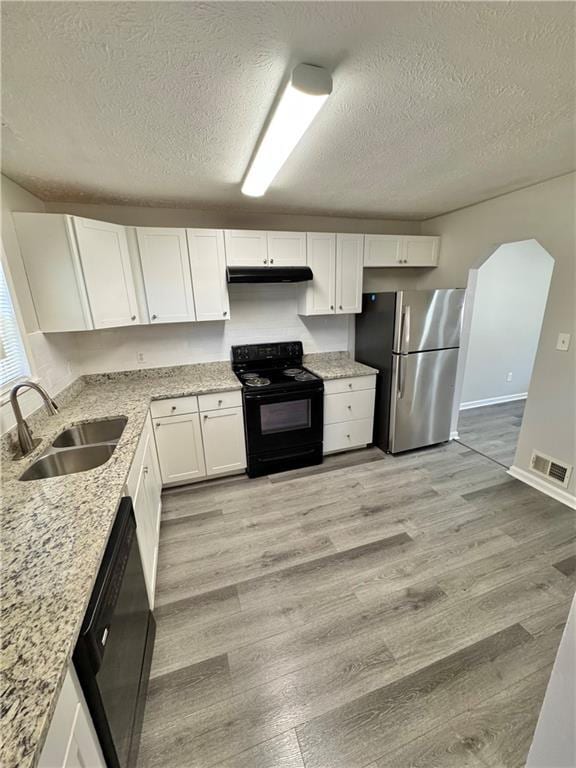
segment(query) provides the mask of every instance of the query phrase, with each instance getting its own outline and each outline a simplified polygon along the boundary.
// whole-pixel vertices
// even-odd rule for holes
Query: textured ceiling
[[[574,169],[574,3],[570,2],[398,2],[215,2],[2,2],[3,172],[45,200],[122,203],[273,211],[426,218]],[[299,61],[327,66],[335,72],[332,96],[263,199],[253,200],[240,195],[240,182],[284,75]]]

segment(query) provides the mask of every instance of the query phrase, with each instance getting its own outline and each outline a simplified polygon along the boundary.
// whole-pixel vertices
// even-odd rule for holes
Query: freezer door
[[[450,436],[451,417],[458,355],[458,349],[449,349],[406,355],[393,355],[393,369],[391,395],[390,435],[389,448],[392,454],[434,444],[448,440]]]
[[[427,350],[450,348],[459,346],[461,319],[465,289],[444,289],[425,291],[402,291],[397,294],[394,345],[394,352],[405,353]]]

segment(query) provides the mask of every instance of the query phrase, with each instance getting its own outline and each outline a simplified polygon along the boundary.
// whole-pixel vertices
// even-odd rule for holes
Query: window
[[[3,391],[20,379],[29,377],[30,369],[17,320],[3,264],[0,261],[0,391]]]

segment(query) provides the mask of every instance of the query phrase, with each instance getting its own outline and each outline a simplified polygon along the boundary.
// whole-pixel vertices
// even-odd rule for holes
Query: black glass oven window
[[[305,399],[260,405],[261,429],[262,434],[271,434],[271,433],[305,429],[311,427],[311,418],[310,399]]]

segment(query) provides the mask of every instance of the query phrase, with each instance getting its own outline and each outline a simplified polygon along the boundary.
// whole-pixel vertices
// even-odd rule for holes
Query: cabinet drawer
[[[371,418],[353,421],[326,425],[324,429],[324,436],[323,449],[324,453],[328,453],[341,450],[345,450],[366,445],[372,441],[373,422]]]
[[[324,390],[327,395],[332,394],[353,391],[374,389],[376,382],[376,375],[366,375],[366,376],[343,378],[324,381]]]
[[[172,416],[198,412],[198,398],[195,396],[189,396],[159,400],[151,402],[151,413],[153,418],[158,418],[168,416]]]
[[[200,412],[207,411],[216,410],[234,407],[238,407],[242,405],[242,395],[241,390],[222,392],[198,396],[199,408]]]
[[[325,425],[348,421],[371,419],[373,418],[375,398],[375,389],[370,390],[350,391],[342,393],[331,394],[325,395],[324,404],[324,423]]]

